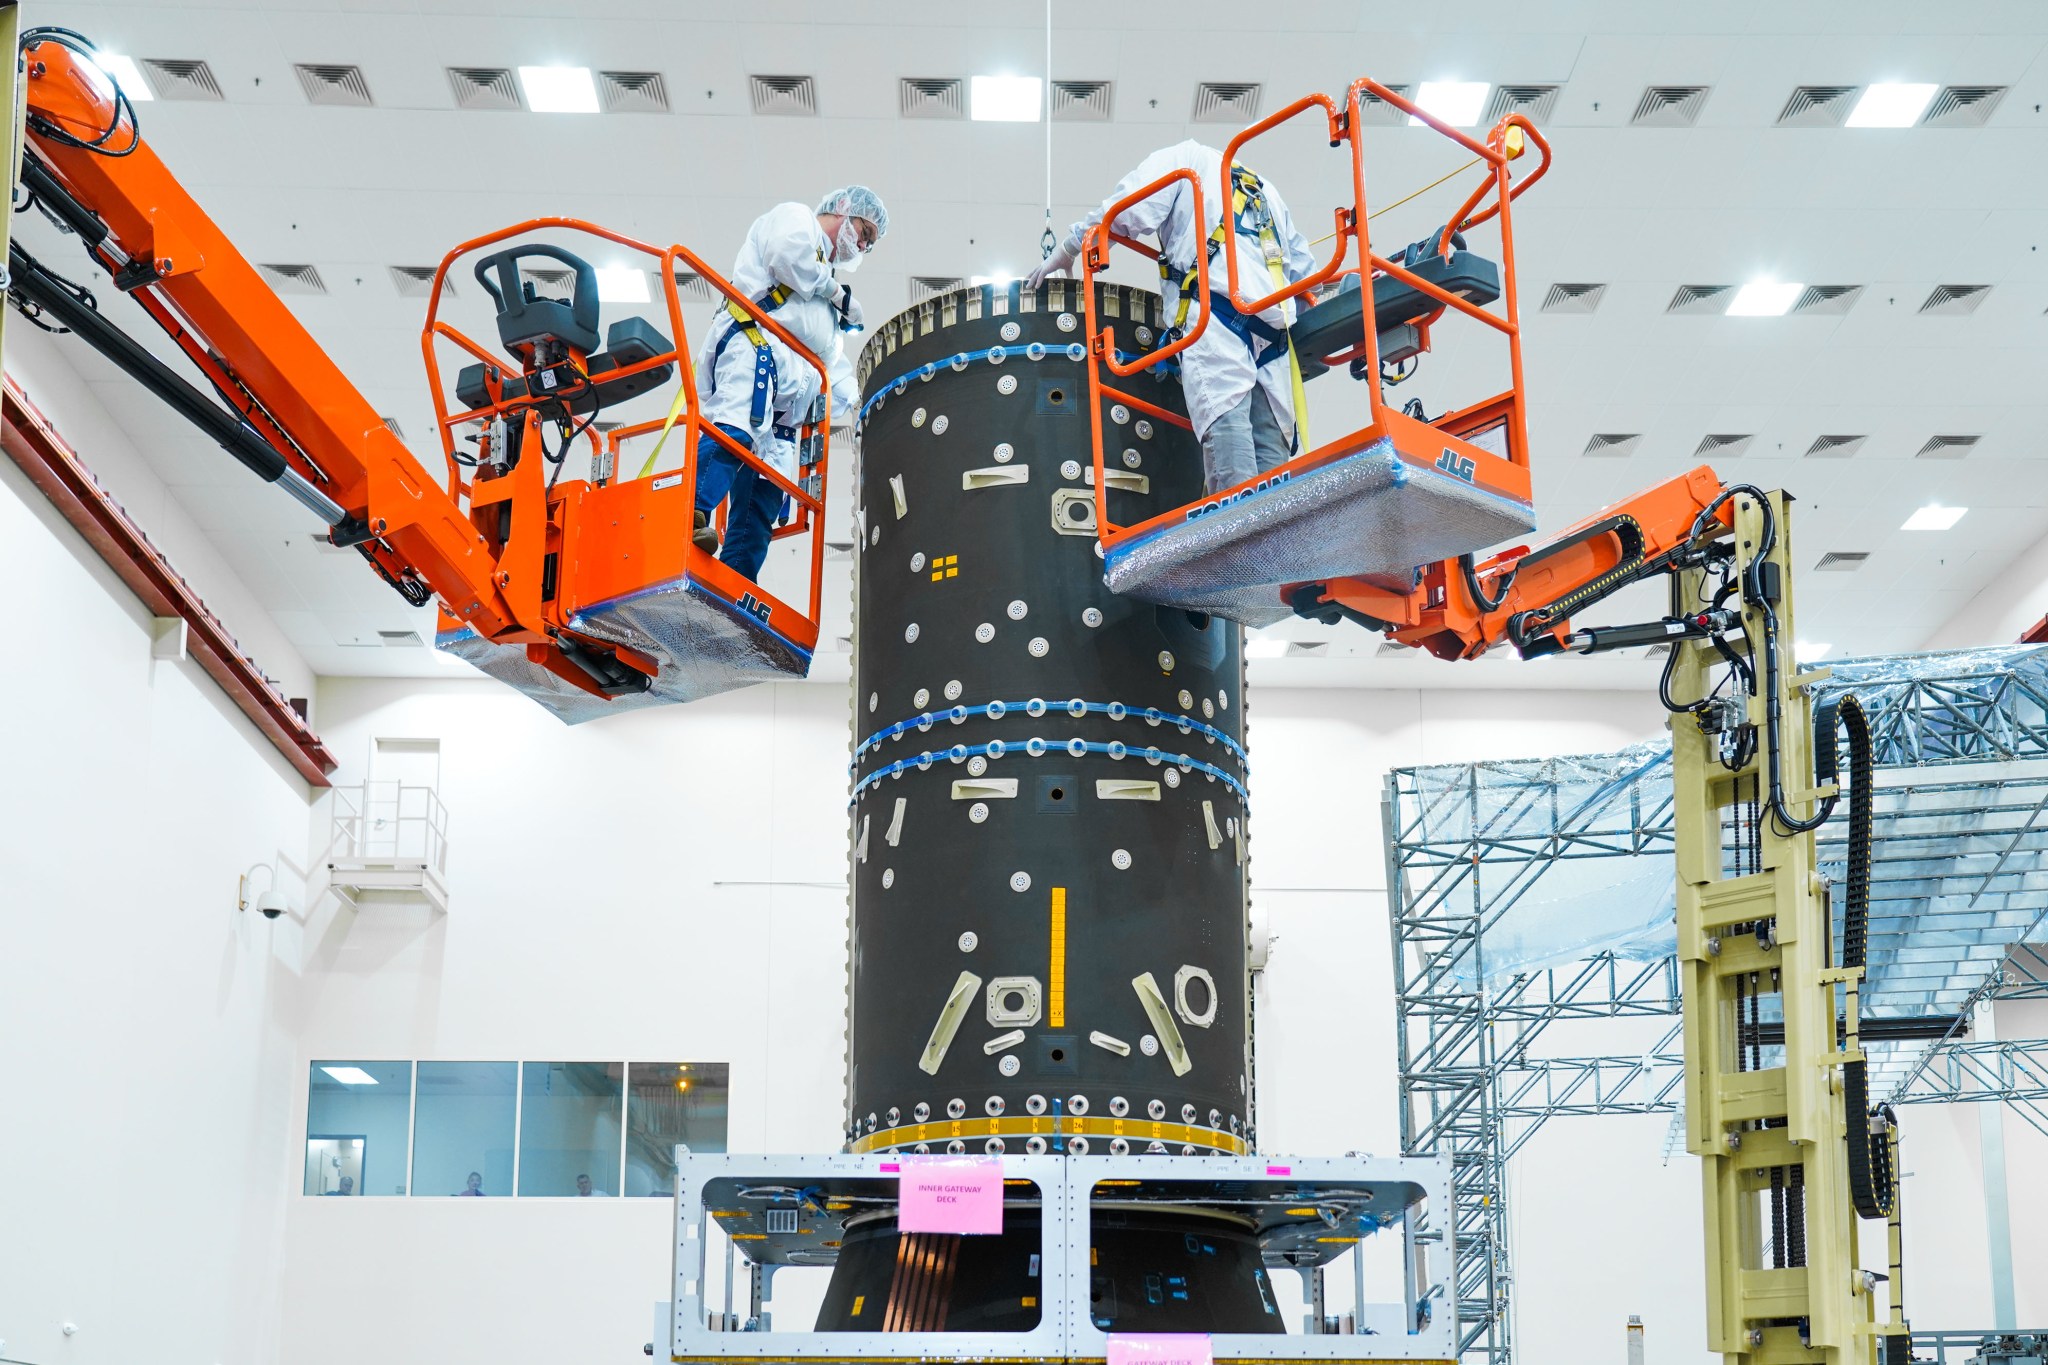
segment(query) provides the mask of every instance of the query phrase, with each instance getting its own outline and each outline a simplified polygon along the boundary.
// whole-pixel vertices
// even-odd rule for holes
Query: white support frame
[[[1091,1192],[1101,1180],[1184,1181],[1199,1185],[1280,1180],[1345,1186],[1410,1187],[1406,1214],[1398,1229],[1404,1245],[1404,1304],[1386,1306],[1404,1322],[1415,1322],[1417,1303],[1430,1305],[1430,1317],[1421,1330],[1395,1334],[1215,1334],[1210,1341],[1218,1362],[1394,1362],[1448,1365],[1457,1357],[1453,1264],[1448,1244],[1452,1167],[1449,1158],[1313,1158],[1125,1156],[1004,1156],[1005,1178],[1032,1180],[1043,1194],[1041,1320],[1032,1331],[1017,1333],[728,1332],[713,1330],[706,1301],[709,1212],[703,1195],[711,1179],[728,1177],[802,1186],[833,1178],[894,1179],[901,1154],[777,1156],[698,1155],[677,1151],[670,1360],[687,1364],[722,1361],[999,1359],[1045,1361],[1105,1359],[1109,1337],[1094,1325],[1088,1301],[1091,1239]]]

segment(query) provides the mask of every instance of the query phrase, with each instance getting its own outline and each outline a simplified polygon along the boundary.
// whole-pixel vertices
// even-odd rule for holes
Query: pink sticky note
[[[901,1169],[900,1163],[892,1162],[885,1162],[880,1164],[878,1169],[880,1173],[898,1173]]]
[[[1112,1334],[1107,1339],[1106,1365],[1212,1365],[1212,1342],[1208,1334]]]
[[[1286,1176],[1291,1175],[1291,1167],[1282,1165],[1269,1165],[1266,1173],[1270,1176]]]
[[[899,1179],[899,1229],[904,1232],[971,1234],[999,1234],[1002,1230],[1003,1175],[1001,1158],[929,1157],[905,1157]]]

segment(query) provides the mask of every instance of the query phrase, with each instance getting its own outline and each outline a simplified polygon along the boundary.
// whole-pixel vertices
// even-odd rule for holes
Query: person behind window
[[[483,1178],[479,1172],[472,1171],[468,1174],[465,1188],[456,1192],[456,1197],[483,1197],[484,1193],[482,1189]]]
[[[590,1177],[586,1174],[579,1174],[576,1178],[576,1189],[578,1197],[609,1197],[608,1192],[593,1187]]]
[[[354,1180],[352,1176],[344,1175],[339,1178],[338,1189],[322,1192],[326,1197],[341,1196],[352,1196],[354,1192]]]

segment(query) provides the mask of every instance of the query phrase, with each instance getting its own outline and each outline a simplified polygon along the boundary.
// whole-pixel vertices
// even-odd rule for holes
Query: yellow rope
[[[1481,163],[1483,159],[1476,157],[1397,201],[1380,207],[1368,214],[1368,221],[1407,203]],[[1335,231],[1311,242],[1310,246],[1317,246],[1332,240],[1338,233]]]

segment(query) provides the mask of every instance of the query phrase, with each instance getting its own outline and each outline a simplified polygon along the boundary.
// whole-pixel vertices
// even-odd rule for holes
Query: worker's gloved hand
[[[1076,253],[1063,241],[1059,246],[1026,277],[1025,284],[1028,289],[1037,289],[1050,275],[1069,270],[1076,261]]]
[[[837,286],[833,305],[840,318],[841,329],[847,331],[860,331],[864,324],[864,312],[851,290],[850,285],[842,283]]]

